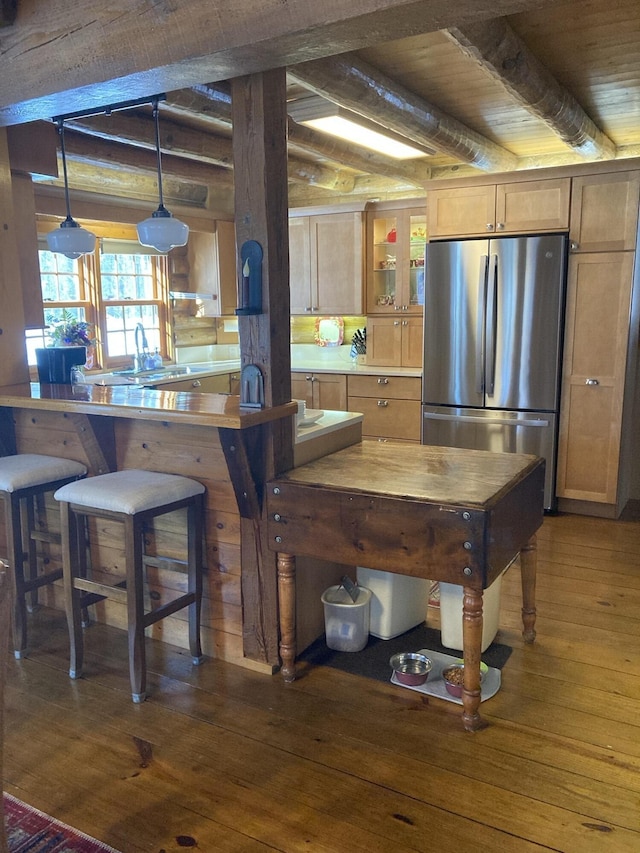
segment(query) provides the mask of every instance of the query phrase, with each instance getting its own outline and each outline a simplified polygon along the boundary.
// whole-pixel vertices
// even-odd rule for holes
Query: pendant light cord
[[[58,132],[60,139],[61,155],[63,170],[66,211],[67,215],[66,220],[71,223],[72,219],[70,209],[70,203],[66,157],[64,138],[64,120],[60,118],[58,121]]]
[[[155,138],[157,157],[157,172],[158,184],[159,204],[158,211],[164,212],[165,210],[163,199],[162,174],[161,163],[160,133],[159,128],[159,117],[158,100],[156,97],[153,101],[153,115],[155,123]]]

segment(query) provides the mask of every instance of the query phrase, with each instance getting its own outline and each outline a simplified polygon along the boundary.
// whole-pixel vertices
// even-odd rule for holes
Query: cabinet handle
[[[312,306],[311,311],[316,312],[319,310],[319,306]]]
[[[389,380],[388,379],[387,377],[380,377],[377,379],[377,383],[380,385],[387,385]]]
[[[305,312],[310,312],[312,311],[312,307],[311,306],[307,306],[306,308],[305,306]]]
[[[584,383],[588,386],[595,386],[599,385],[599,380],[595,378],[587,378]]]
[[[579,250],[580,246],[580,244],[576,241],[571,241],[570,246],[571,251],[575,251]]]
[[[486,227],[487,229],[487,231],[492,231],[494,230],[494,226],[493,223],[487,223]]]
[[[497,225],[497,230],[501,231],[504,230],[505,226],[505,224],[501,222],[500,221]]]
[[[377,402],[377,406],[380,407],[387,407],[388,405],[388,401],[386,400],[378,400]]]
[[[402,322],[402,326],[408,326],[408,320],[403,320]]]
[[[201,384],[200,380],[194,380],[192,383],[192,387],[200,387],[201,385]]]

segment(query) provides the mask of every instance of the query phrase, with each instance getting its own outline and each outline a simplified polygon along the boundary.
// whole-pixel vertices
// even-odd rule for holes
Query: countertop
[[[117,417],[171,422],[231,429],[244,429],[293,415],[297,412],[297,403],[289,402],[277,407],[261,409],[240,406],[240,397],[226,394],[193,394],[181,392],[158,390],[131,384],[112,387],[94,384],[68,385],[52,385],[33,383],[0,387],[0,406],[15,408],[35,409]]]
[[[335,432],[349,425],[360,423],[363,421],[363,415],[359,413],[340,411],[324,410],[320,418],[314,423],[307,426],[297,426],[295,443],[298,444]],[[307,410],[307,417],[313,412],[317,410]]]
[[[293,372],[320,372],[338,374],[399,376],[421,377],[422,372],[420,368],[373,366],[366,364],[366,356],[359,356],[356,360],[350,357],[350,346],[324,347],[303,344],[291,346],[291,368]],[[159,388],[165,383],[183,379],[219,375],[240,370],[240,358],[222,359],[223,360],[190,362],[186,364],[166,365],[162,371],[152,371],[134,376],[130,375],[100,373],[87,374],[87,382],[91,384],[122,385],[134,385]]]

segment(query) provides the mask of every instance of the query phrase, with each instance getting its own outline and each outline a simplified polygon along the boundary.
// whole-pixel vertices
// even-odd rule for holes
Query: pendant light
[[[60,138],[61,154],[63,169],[66,210],[67,216],[58,229],[47,233],[47,243],[51,252],[62,254],[71,259],[75,259],[94,251],[96,242],[96,236],[82,227],[71,217],[66,157],[64,142],[64,118],[56,118],[58,133]]]
[[[153,248],[164,254],[174,247],[186,245],[189,229],[186,224],[174,218],[164,205],[163,200],[159,122],[158,99],[154,98],[152,102],[153,106],[153,115],[155,122],[155,135],[157,159],[157,169],[159,200],[159,206],[151,216],[137,225],[137,231],[139,240],[142,245]]]

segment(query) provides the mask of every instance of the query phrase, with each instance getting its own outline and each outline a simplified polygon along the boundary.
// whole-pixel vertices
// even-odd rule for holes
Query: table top
[[[362,440],[362,442],[286,472],[278,477],[279,481],[308,486],[314,486],[341,491],[380,495],[424,502],[485,507],[499,499],[505,489],[512,489],[515,483],[540,464],[540,458],[530,455],[468,450],[453,448]]]

